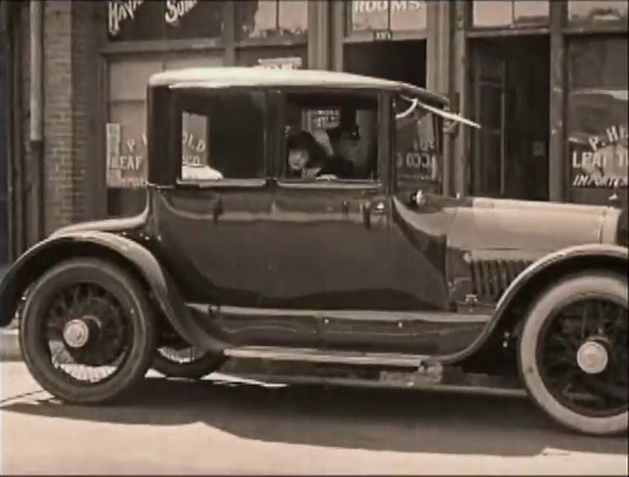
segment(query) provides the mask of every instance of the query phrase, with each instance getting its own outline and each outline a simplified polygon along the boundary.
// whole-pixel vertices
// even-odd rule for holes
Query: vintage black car
[[[147,121],[148,175],[145,210],[136,216],[73,225],[60,230],[27,251],[12,266],[0,285],[0,325],[19,315],[22,356],[35,379],[55,397],[74,403],[99,403],[116,399],[154,367],[169,376],[196,377],[210,373],[231,358],[353,367],[367,372],[427,372],[439,383],[447,369],[521,379],[521,385],[551,418],[573,430],[600,435],[627,431],[627,215],[617,207],[446,196],[442,192],[444,130],[477,125],[449,111],[444,97],[404,83],[336,72],[275,70],[255,68],[202,68],[158,73],[149,79]],[[188,360],[178,359],[181,352],[191,352]]]

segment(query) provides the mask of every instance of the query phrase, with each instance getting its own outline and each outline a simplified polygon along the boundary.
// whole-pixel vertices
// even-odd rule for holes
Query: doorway
[[[472,139],[472,156],[470,176],[470,194],[478,196],[533,200],[548,200],[549,85],[549,39],[545,37],[531,37],[519,36],[508,38],[475,39],[471,45],[472,67],[471,76],[472,116],[483,128],[474,132]]]
[[[344,70],[351,73],[379,77],[391,80],[405,82],[425,88],[426,78],[426,42],[422,40],[411,40],[399,41],[348,43],[344,45]]]

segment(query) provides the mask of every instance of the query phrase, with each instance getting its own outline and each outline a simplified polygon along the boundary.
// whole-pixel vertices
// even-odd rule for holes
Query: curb
[[[0,332],[0,362],[5,361],[21,361],[22,359],[21,349],[20,348],[17,329],[2,329]]]

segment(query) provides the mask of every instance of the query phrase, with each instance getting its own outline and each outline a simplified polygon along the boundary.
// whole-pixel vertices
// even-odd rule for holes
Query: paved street
[[[269,388],[251,384],[236,385],[206,381],[195,383],[147,378],[138,391],[135,401],[124,405],[96,408],[60,405],[39,389],[21,363],[2,363],[2,398],[0,415],[2,427],[2,473],[254,473],[273,474],[338,473],[386,474],[459,473],[511,474],[520,473],[571,474],[627,474],[627,438],[596,439],[564,433],[547,422],[528,401],[517,398],[434,394],[403,391],[355,390],[323,387]]]

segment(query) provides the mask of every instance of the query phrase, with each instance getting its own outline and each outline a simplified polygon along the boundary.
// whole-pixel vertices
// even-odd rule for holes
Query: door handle
[[[370,228],[371,230],[371,213],[372,205],[370,201],[364,201],[366,202],[362,202],[360,207],[364,226],[369,230]]]
[[[223,214],[224,209],[223,208],[223,203],[221,198],[219,196],[214,202],[212,209],[213,220],[214,224],[217,224],[219,216]]]

